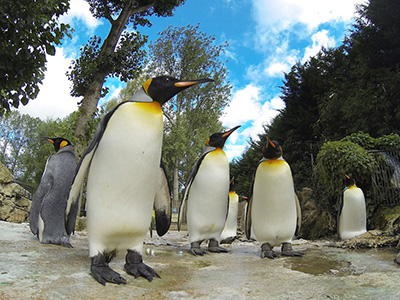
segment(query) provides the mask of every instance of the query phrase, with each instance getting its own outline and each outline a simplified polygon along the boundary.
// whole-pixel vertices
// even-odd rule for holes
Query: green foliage
[[[55,55],[55,45],[59,45],[65,34],[70,36],[69,25],[58,22],[58,18],[69,9],[69,0],[56,0],[40,1],[22,0],[18,1],[10,0],[0,0],[0,14],[2,17],[0,20],[0,114],[10,110],[10,106],[18,107],[21,102],[25,106],[28,102],[36,97],[39,91],[39,84],[42,82],[46,68],[46,55]]]
[[[317,165],[316,169],[322,182],[323,182],[326,188],[327,192],[333,195],[340,195],[344,187],[343,183],[345,174],[352,174],[359,186],[369,186],[371,182],[371,173],[376,171],[377,165],[376,161],[373,155],[359,145],[349,141],[337,141],[333,142],[328,142],[323,145],[317,156]]]
[[[333,49],[321,49],[319,54],[305,62],[295,64],[285,78],[282,88],[282,98],[286,106],[266,129],[263,135],[279,141],[283,149],[283,156],[291,166],[296,188],[310,187],[317,191],[319,182],[314,173],[315,158],[325,141],[338,141],[346,137],[343,141],[358,144],[366,150],[380,148],[396,148],[398,136],[392,134],[400,131],[400,49],[400,5],[389,0],[371,0],[359,6],[354,27],[351,33],[345,40],[343,45]],[[255,155],[247,156],[247,152],[257,151],[258,144],[252,143],[243,156],[242,160],[246,160],[245,165],[256,165],[259,158]],[[248,187],[252,178],[249,172],[245,171],[247,179],[236,184]],[[241,165],[240,159],[232,165]]]
[[[179,182],[184,183],[205,145],[207,138],[213,133],[223,131],[222,125],[219,120],[223,108],[227,103],[229,99],[231,88],[230,84],[225,82],[227,70],[220,58],[228,44],[215,45],[215,37],[199,31],[199,26],[188,25],[187,27],[168,28],[159,34],[159,38],[149,46],[151,63],[148,68],[152,76],[168,74],[180,79],[212,78],[214,82],[208,84],[195,86],[180,93],[173,99],[162,106],[165,117],[163,151],[163,155],[168,170],[179,170]]]
[[[38,118],[33,118],[28,115],[22,115],[17,111],[13,111],[6,114],[0,118],[0,126],[2,129],[0,132],[0,159],[9,169],[12,172],[14,179],[21,181],[31,186],[35,189],[40,182],[47,158],[55,153],[53,145],[46,140],[45,137],[63,137],[69,140],[74,144],[73,130],[75,126],[78,112],[73,113],[62,120],[59,119],[42,121]],[[92,123],[90,127],[93,133],[100,118],[96,118]]]
[[[119,77],[121,81],[125,82],[136,78],[141,72],[142,66],[145,62],[144,58],[146,54],[145,50],[141,48],[147,41],[147,36],[141,36],[139,32],[132,33],[123,33],[115,51],[111,52],[105,52],[101,46],[101,38],[96,36],[92,37],[89,41],[81,50],[81,54],[79,58],[73,61],[67,73],[68,78],[72,83],[73,87],[71,91],[71,95],[77,97],[86,95],[90,85],[97,79],[96,74],[104,74],[103,80],[109,77]],[[108,92],[108,87],[102,87],[101,97],[104,97]]]

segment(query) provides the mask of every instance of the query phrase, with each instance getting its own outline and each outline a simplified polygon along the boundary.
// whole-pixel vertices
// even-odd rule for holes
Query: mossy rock
[[[375,214],[374,213],[372,224],[374,224],[375,228],[376,229],[384,231],[399,231],[400,229],[400,206],[396,206],[394,207],[385,207],[379,208]]]

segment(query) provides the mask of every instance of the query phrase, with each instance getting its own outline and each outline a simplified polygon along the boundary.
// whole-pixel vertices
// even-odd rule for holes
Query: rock
[[[13,179],[11,172],[8,169],[5,165],[0,162],[0,183],[10,183]]]
[[[378,230],[386,231],[391,230],[396,232],[400,232],[400,206],[397,206],[393,207],[382,207],[377,210],[373,217],[371,222],[374,226],[375,229],[380,229]]]
[[[28,195],[29,193],[17,183],[12,182],[12,178],[11,174],[4,165],[0,164],[0,220],[10,222],[14,222],[18,223],[25,222],[29,221],[29,216],[31,201],[23,195]]]
[[[336,221],[327,211],[323,211],[318,208],[315,201],[312,197],[312,190],[309,188],[304,188],[297,193],[302,209],[302,217],[301,228],[298,236],[307,239],[311,239],[311,240],[331,235],[336,233]]]
[[[400,252],[399,252],[396,257],[395,260],[396,263],[400,265]]]
[[[400,235],[395,235],[390,231],[372,230],[363,234],[352,239],[337,242],[336,244],[338,247],[355,249],[362,248],[373,248],[390,247],[394,247],[399,243]]]

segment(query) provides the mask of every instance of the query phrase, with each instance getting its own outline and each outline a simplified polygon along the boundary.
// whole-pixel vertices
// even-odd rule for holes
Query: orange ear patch
[[[66,141],[62,141],[60,144],[60,149],[68,145],[68,142]]]

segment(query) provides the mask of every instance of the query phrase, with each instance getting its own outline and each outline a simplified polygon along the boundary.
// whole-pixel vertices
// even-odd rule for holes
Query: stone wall
[[[31,200],[25,196],[29,193],[18,184],[14,182],[12,175],[8,169],[0,161],[0,220],[3,221],[18,223],[29,222],[29,215],[31,203]]]

